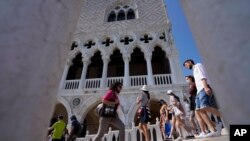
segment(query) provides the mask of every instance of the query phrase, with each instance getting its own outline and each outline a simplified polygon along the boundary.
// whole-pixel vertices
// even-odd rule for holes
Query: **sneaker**
[[[221,136],[221,133],[218,131],[214,132],[212,132],[208,133],[205,137],[216,137]]]
[[[186,139],[192,139],[196,137],[193,135],[189,135],[184,138]]]
[[[222,122],[220,122],[216,124],[216,130],[221,133],[222,127],[223,126]]]
[[[196,138],[203,138],[207,135],[203,132],[202,132],[197,136],[194,137]]]

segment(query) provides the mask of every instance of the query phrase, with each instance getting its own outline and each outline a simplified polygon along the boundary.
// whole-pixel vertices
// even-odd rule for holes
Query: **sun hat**
[[[148,91],[147,85],[142,85],[144,86],[140,89],[143,91]]]
[[[168,90],[167,92],[168,96],[169,94],[173,94],[173,90]]]

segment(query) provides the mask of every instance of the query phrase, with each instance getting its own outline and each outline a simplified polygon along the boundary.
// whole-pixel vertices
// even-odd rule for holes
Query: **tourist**
[[[61,141],[62,139],[63,134],[66,128],[66,125],[64,121],[63,120],[63,116],[61,115],[58,116],[58,121],[56,122],[50,127],[48,129],[49,132],[52,131],[52,141]]]
[[[115,82],[117,83],[112,84],[110,88],[102,98],[103,108],[99,122],[99,128],[97,134],[94,139],[94,141],[101,141],[104,134],[107,130],[109,126],[109,125],[113,125],[115,127],[119,129],[119,141],[125,141],[125,126],[117,114],[117,109],[120,104],[120,101],[118,96],[122,89],[122,84],[119,82]]]
[[[183,139],[184,138],[183,135],[181,128],[184,128],[188,133],[188,134],[185,138],[185,139],[192,138],[194,137],[192,133],[191,132],[191,128],[190,128],[186,125],[184,120],[186,115],[185,111],[180,101],[180,98],[174,94],[172,90],[168,90],[167,94],[170,96],[170,104],[172,107],[173,111],[172,126],[173,124],[171,131],[170,137],[172,137],[175,129],[176,129],[179,135],[177,139],[176,140],[178,141]]]
[[[168,139],[168,137],[170,134],[171,127],[171,123],[170,122],[171,118],[172,114],[171,116],[170,110],[167,103],[162,99],[159,102],[161,107],[160,110],[160,127],[162,135],[164,140]]]
[[[188,88],[189,98],[185,100],[187,101],[184,100],[185,103],[186,101],[186,104],[190,104],[190,107],[188,108],[191,108],[186,110],[190,110],[190,112],[188,116],[188,118],[190,122],[191,126],[194,131],[194,134],[197,134],[198,128],[195,122],[195,100],[197,91],[195,83],[195,80],[193,76],[191,75],[189,75],[185,77],[186,81],[188,84]]]
[[[77,119],[75,115],[73,115],[70,117],[71,123],[71,129],[67,139],[67,141],[75,141],[76,139],[76,138],[80,136],[81,130],[82,128],[80,123]]]
[[[141,92],[137,98],[137,104],[140,106],[139,111],[139,116],[138,116],[140,120],[139,122],[139,126],[140,132],[141,130],[143,134],[146,140],[146,141],[150,141],[150,137],[148,131],[148,123],[151,119],[150,110],[148,104],[149,106],[150,95],[146,85],[145,85],[141,88]]]

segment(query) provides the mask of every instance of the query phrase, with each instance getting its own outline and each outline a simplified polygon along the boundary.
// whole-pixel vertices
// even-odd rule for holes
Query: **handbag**
[[[109,105],[103,104],[103,107],[100,112],[101,112],[101,115],[99,116],[104,117],[115,117],[116,115],[116,106],[114,105]]]
[[[95,110],[98,116],[99,115],[101,117],[115,117],[116,115],[116,106],[114,105],[115,106],[111,105],[107,105],[102,103],[98,105]]]

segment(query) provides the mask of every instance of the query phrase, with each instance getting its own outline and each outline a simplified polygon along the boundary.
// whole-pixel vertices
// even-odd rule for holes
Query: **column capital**
[[[105,62],[109,62],[110,61],[110,57],[108,56],[104,56],[102,57],[103,63]]]
[[[124,60],[128,60],[129,62],[131,58],[130,54],[124,54],[122,55],[123,59]]]
[[[146,60],[150,59],[151,61],[152,57],[152,53],[145,53],[144,56]]]
[[[88,59],[84,59],[83,57],[82,61],[84,65],[88,65],[92,62]]]
[[[67,59],[66,64],[66,65],[70,66],[69,67],[73,65],[72,61],[69,59]]]

